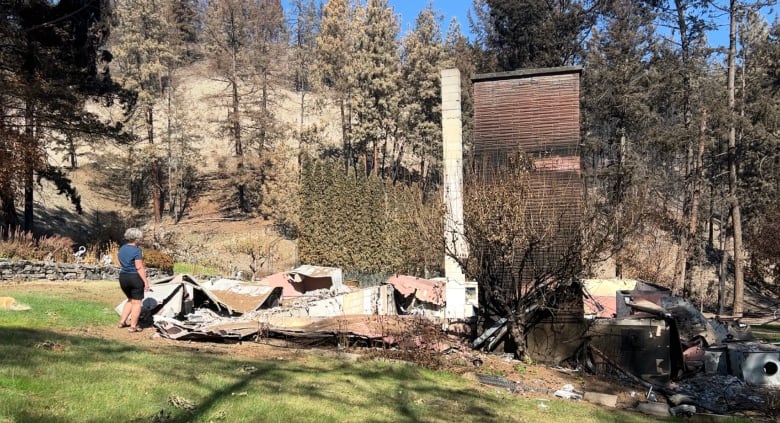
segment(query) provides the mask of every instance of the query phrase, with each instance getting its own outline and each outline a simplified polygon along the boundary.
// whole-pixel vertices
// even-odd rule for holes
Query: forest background
[[[780,210],[777,91],[780,86],[780,26],[760,13],[775,2],[659,0],[473,1],[467,37],[458,21],[444,22],[432,6],[423,9],[405,33],[387,0],[295,0],[283,3],[278,0],[31,0],[1,0],[0,27],[0,223],[5,243],[24,238],[40,253],[53,244],[65,258],[76,245],[86,245],[97,258],[118,241],[125,226],[147,227],[150,245],[175,259],[257,276],[290,262],[340,266],[352,275],[440,274],[443,265],[440,70],[454,67],[461,70],[463,125],[468,180],[473,122],[470,76],[483,73],[573,65],[582,67],[581,135],[585,212],[572,257],[535,275],[529,286],[540,286],[551,278],[607,276],[639,278],[666,286],[707,308],[743,313],[743,290],[775,291],[780,251],[774,239]],[[535,214],[503,188],[523,192],[524,172],[508,172],[503,187],[466,190],[466,239],[473,251],[506,251],[463,263],[469,275],[481,281],[485,268],[505,267],[520,276],[522,260],[549,243],[552,232],[520,231]],[[725,16],[730,26],[728,47],[712,46],[707,35]],[[55,190],[69,201],[66,205],[50,194]],[[481,239],[479,228],[496,230]],[[526,219],[501,219],[508,214]]]

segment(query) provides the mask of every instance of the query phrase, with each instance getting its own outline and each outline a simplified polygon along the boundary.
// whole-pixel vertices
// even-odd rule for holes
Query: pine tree
[[[173,38],[181,44],[179,48],[181,52],[182,60],[186,63],[192,63],[202,58],[203,55],[201,47],[202,16],[199,9],[201,3],[197,0],[174,0],[171,8],[170,21],[176,24],[169,29],[176,34]]]
[[[467,37],[462,34],[461,27],[457,20],[453,18],[448,28],[444,43],[447,67],[452,66],[456,68],[460,71],[461,79],[461,104],[463,123],[463,138],[465,150],[468,153],[473,142],[473,90],[471,82],[471,77],[476,73],[475,57],[475,52]]]
[[[441,141],[441,93],[440,72],[444,65],[444,51],[441,38],[441,29],[436,15],[430,3],[427,8],[422,10],[416,18],[415,27],[402,41],[403,47],[401,75],[404,82],[402,113],[404,119],[403,134],[409,141],[413,152],[418,159],[421,190],[424,193],[432,173],[431,168],[438,169],[441,165],[442,146]],[[393,180],[397,179],[398,169],[401,165],[403,145],[395,159]]]
[[[315,71],[318,79],[330,97],[334,98],[339,108],[342,144],[342,154],[344,159],[345,171],[349,171],[353,154],[350,136],[351,113],[350,104],[350,98],[352,94],[351,81],[349,76],[352,71],[351,61],[355,51],[353,21],[354,16],[349,0],[329,0],[324,7],[320,31],[317,38],[317,62]]]
[[[228,88],[226,99],[227,116],[225,128],[234,149],[234,158],[230,173],[230,181],[235,187],[235,195],[230,196],[239,212],[245,213],[255,211],[261,202],[263,165],[262,152],[278,138],[281,130],[273,113],[273,90],[282,83],[285,47],[287,42],[283,11],[279,0],[214,0],[207,5],[204,34],[210,69],[218,80],[225,82]]]
[[[354,122],[352,132],[356,153],[362,155],[364,168],[368,174],[379,175],[384,171],[380,165],[390,139],[397,126],[399,98],[399,53],[398,36],[399,26],[393,11],[389,6],[387,0],[369,0],[365,9],[359,9],[358,24],[363,30],[361,35],[357,38],[356,51],[353,61],[354,69],[352,73],[354,92],[351,102],[354,113]]]
[[[78,196],[61,173],[48,164],[46,148],[59,142],[60,136],[79,137],[89,136],[94,140],[117,133],[83,108],[86,99],[101,97],[107,101],[119,91],[111,79],[107,65],[112,55],[102,49],[109,33],[110,4],[106,1],[91,2],[88,8],[83,0],[61,0],[57,2],[33,0],[22,2],[5,2],[0,22],[0,84],[4,87],[0,97],[0,146],[4,152],[0,155],[0,218],[2,237],[19,226],[15,203],[17,195],[22,192],[24,200],[24,218],[21,226],[24,231],[33,231],[34,177],[54,178],[56,183],[69,188],[62,192],[71,193],[71,200],[79,210]]]
[[[476,0],[475,5],[478,21],[474,23],[479,28],[480,38],[484,49],[495,57],[497,69],[481,69],[481,71],[510,71],[520,68],[549,67],[579,64],[582,53],[582,44],[586,37],[586,33],[595,23],[598,16],[597,11],[600,2],[584,0],[568,0],[552,2],[533,0],[512,1],[494,0]]]
[[[306,116],[307,108],[306,95],[315,89],[318,81],[312,73],[316,65],[317,41],[320,25],[321,13],[314,1],[295,0],[293,7],[294,18],[292,34],[293,57],[292,62],[293,87],[300,97],[300,110],[298,132],[299,145],[303,145],[303,139],[306,128]]]
[[[736,85],[739,89],[736,101],[740,116],[738,133],[742,153],[740,171],[740,199],[743,212],[746,249],[749,253],[748,280],[760,287],[767,281],[777,284],[780,278],[780,245],[776,241],[780,219],[780,158],[777,153],[780,148],[780,98],[777,94],[780,84],[780,22],[770,24],[755,10],[747,9],[739,21],[739,57],[741,64]],[[726,298],[722,298],[721,311],[724,307]]]
[[[585,57],[586,70],[583,74],[583,130],[584,152],[587,180],[593,193],[590,197],[592,202],[601,204],[607,217],[603,222],[593,223],[610,232],[612,239],[611,255],[615,261],[617,277],[621,277],[627,239],[641,227],[640,222],[648,211],[642,205],[649,200],[644,197],[649,191],[646,166],[643,162],[649,149],[654,148],[647,138],[647,134],[660,119],[650,107],[650,92],[654,87],[650,60],[655,49],[654,28],[655,12],[645,4],[629,0],[614,0],[606,3],[602,31],[594,30]]]
[[[227,122],[227,130],[236,156],[241,157],[244,153],[244,145],[241,116],[244,97],[242,91],[242,85],[246,83],[249,64],[248,53],[251,43],[249,36],[249,25],[248,18],[251,14],[250,5],[244,0],[214,0],[207,3],[204,29],[205,47],[211,73],[217,78],[229,86]]]
[[[780,209],[780,161],[777,156],[780,130],[780,99],[777,94],[780,71],[780,23],[775,23],[770,26],[760,14],[748,9],[739,23],[740,61],[742,65],[738,75],[738,87],[737,106],[743,118],[739,120],[739,134],[744,153],[740,176],[740,184],[743,204],[746,233],[746,242],[751,252],[751,260],[762,265],[752,267],[756,271],[780,261],[780,255],[773,256],[775,248],[773,236],[766,236],[776,230],[776,211]]]
[[[706,30],[709,26],[707,5],[697,1],[676,0],[668,4],[657,4],[661,21],[675,29],[669,35],[674,38],[665,38],[655,55],[653,65],[666,82],[653,92],[652,106],[664,120],[655,137],[657,153],[664,153],[660,158],[668,163],[674,163],[673,168],[667,165],[665,169],[657,167],[653,170],[658,180],[667,180],[664,184],[665,205],[674,204],[677,210],[668,210],[674,217],[674,235],[680,244],[677,250],[672,290],[677,294],[688,295],[692,293],[690,276],[700,229],[699,221],[704,175],[703,161],[709,139],[706,134],[708,117],[707,107],[713,104],[713,99],[705,97],[709,91],[704,88],[709,83],[707,62],[712,52],[707,43]]]
[[[252,141],[257,155],[262,158],[263,150],[272,146],[280,137],[279,123],[273,111],[279,108],[273,97],[278,87],[286,85],[286,77],[284,70],[288,46],[288,38],[284,15],[280,0],[259,0],[257,5],[256,18],[250,21],[250,38],[252,45],[248,50],[254,88],[259,92],[259,98],[254,103],[249,115],[252,124],[251,129]]]
[[[170,1],[151,2],[143,0],[125,0],[117,4],[115,14],[118,22],[117,36],[113,42],[115,59],[119,69],[118,80],[127,89],[137,93],[137,112],[133,114],[133,122],[141,126],[145,136],[140,138],[146,142],[141,155],[133,157],[131,162],[148,169],[153,200],[153,214],[155,221],[159,223],[163,209],[163,195],[166,184],[164,179],[162,150],[156,145],[159,141],[156,130],[158,126],[156,119],[159,115],[160,102],[168,93],[173,70],[180,66],[181,60],[178,33],[170,30],[169,21],[174,4]]]
[[[728,144],[728,202],[731,212],[735,279],[732,303],[732,315],[741,316],[744,311],[744,296],[748,256],[755,259],[754,274],[758,283],[763,282],[761,265],[766,263],[765,258],[772,257],[774,248],[766,248],[767,229],[773,227],[774,223],[763,220],[764,216],[773,214],[778,200],[776,187],[777,177],[777,166],[769,158],[776,155],[778,140],[775,114],[779,109],[773,77],[778,68],[777,23],[770,33],[766,23],[757,11],[768,4],[764,2],[745,2],[730,0],[728,4],[729,18],[729,47],[727,56]],[[754,246],[755,250],[748,254],[743,249],[743,228],[747,228],[745,236],[748,245]]]

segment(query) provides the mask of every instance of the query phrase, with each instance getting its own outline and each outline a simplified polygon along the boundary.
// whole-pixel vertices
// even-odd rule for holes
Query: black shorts
[[[136,300],[142,300],[144,297],[144,284],[139,274],[135,273],[119,273],[119,278],[120,286],[129,301],[131,299]]]

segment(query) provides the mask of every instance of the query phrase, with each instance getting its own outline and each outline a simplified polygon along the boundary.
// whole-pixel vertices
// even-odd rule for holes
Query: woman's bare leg
[[[130,328],[137,328],[138,322],[140,316],[142,301],[133,299],[128,302],[131,304],[130,323]]]
[[[127,325],[127,321],[130,316],[132,307],[131,300],[129,300],[125,302],[125,303],[122,310],[120,319],[119,324],[119,326],[123,326]]]

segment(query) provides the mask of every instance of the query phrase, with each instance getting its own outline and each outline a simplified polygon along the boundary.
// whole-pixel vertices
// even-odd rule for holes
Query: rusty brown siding
[[[535,158],[543,158],[549,156],[575,156],[580,139],[579,128],[580,113],[579,106],[580,74],[578,70],[561,74],[522,75],[516,78],[490,79],[474,79],[474,113],[475,127],[473,148],[475,155],[489,155],[519,148]]]
[[[511,164],[516,161],[518,152],[527,155],[536,169],[531,175],[531,207],[538,221],[554,222],[556,241],[533,254],[522,269],[506,270],[520,277],[520,292],[524,291],[538,277],[554,270],[568,251],[577,235],[582,213],[583,191],[580,170],[579,146],[580,140],[579,112],[580,67],[527,70],[497,74],[478,75],[473,78],[474,100],[474,131],[473,150],[475,166],[482,175],[489,177],[494,166]],[[513,278],[508,274],[505,279],[509,283]]]

